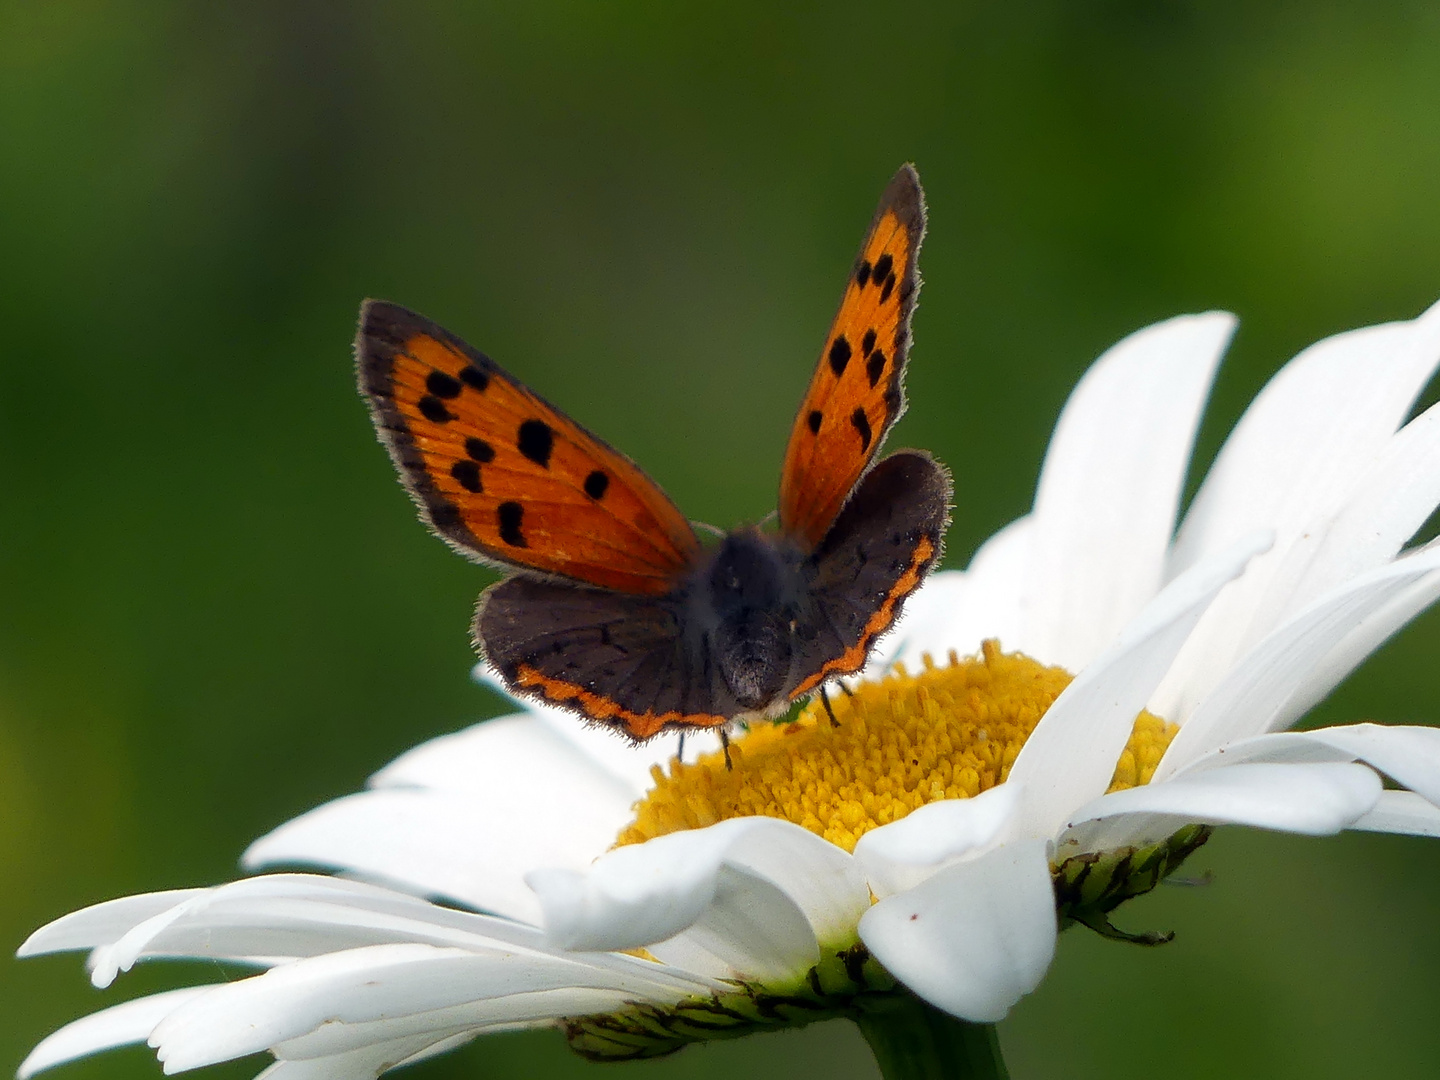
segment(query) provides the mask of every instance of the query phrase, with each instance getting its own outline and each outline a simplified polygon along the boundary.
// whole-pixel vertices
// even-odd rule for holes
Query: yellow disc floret
[[[832,725],[818,702],[812,702],[793,723],[756,725],[730,745],[731,769],[719,753],[690,764],[672,763],[669,775],[655,767],[655,787],[636,807],[636,819],[619,836],[618,844],[635,843],[680,830],[701,828],[729,818],[760,815],[791,820],[848,851],[869,830],[896,820],[932,801],[971,797],[1003,781],[1026,739],[1072,676],[1020,654],[1002,654],[997,642],[987,641],[978,657],[957,658],[952,651],[947,666],[936,666],[926,656],[924,670],[912,676],[899,664],[881,681],[859,685],[851,695],[832,698],[837,725]],[[1177,727],[1142,712],[1114,773],[1110,791],[1147,783]]]

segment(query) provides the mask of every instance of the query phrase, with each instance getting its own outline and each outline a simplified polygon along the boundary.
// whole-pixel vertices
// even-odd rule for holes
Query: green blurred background
[[[122,893],[227,880],[246,842],[299,811],[348,791],[406,746],[499,711],[499,699],[468,682],[470,605],[489,577],[448,552],[416,523],[353,388],[349,347],[358,300],[369,294],[415,306],[463,335],[641,462],[692,516],[727,526],[771,509],[784,438],[872,204],[899,162],[917,162],[932,206],[908,413],[891,444],[927,446],[956,469],[958,497],[948,565],[962,566],[987,533],[1026,509],[1049,428],[1074,379],[1114,339],[1161,316],[1223,306],[1244,320],[1201,436],[1206,461],[1251,394],[1296,349],[1331,331],[1416,314],[1440,295],[1440,11],[1433,2],[1297,3],[725,4],[198,4],[6,0],[0,7],[0,613],[0,943],[74,907]],[[1015,1077],[1430,1076],[1440,1061],[1440,845],[1372,835],[1310,840],[1229,831],[1194,861],[1216,873],[1209,889],[1165,889],[1122,912],[1125,926],[1178,929],[1174,945],[1150,952],[1068,932],[1049,980],[1000,1027]],[[875,1076],[862,1041],[845,1023],[688,1050],[664,1062],[606,1068],[616,1077]],[[176,977],[142,970],[101,995],[70,956],[0,964],[0,1072],[58,1024]],[[1322,720],[1440,720],[1440,619],[1427,617],[1394,642],[1317,712]],[[415,1077],[581,1076],[595,1072],[544,1032],[493,1038],[412,1071]],[[64,1077],[158,1077],[148,1051],[133,1048],[64,1069]],[[257,1058],[211,1072],[248,1078]]]

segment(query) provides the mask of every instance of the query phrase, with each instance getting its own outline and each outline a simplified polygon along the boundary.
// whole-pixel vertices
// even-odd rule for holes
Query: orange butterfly
[[[359,382],[380,436],[427,525],[461,553],[514,573],[482,594],[473,628],[477,647],[516,693],[557,703],[642,741],[666,729],[725,727],[731,720],[777,713],[834,677],[860,670],[872,645],[940,556],[952,488],[947,471],[922,451],[900,451],[870,466],[890,427],[904,409],[903,377],[919,280],[916,263],[926,218],[916,171],[907,164],[891,180],[876,211],[789,439],[781,480],[777,532],[742,526],[707,548],[665,493],[629,460],[513,378],[494,362],[426,318],[393,304],[368,300],[362,307],[356,347]]]

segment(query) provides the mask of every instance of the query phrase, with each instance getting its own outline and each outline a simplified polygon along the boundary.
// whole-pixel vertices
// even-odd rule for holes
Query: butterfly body
[[[742,527],[706,547],[670,500],[636,466],[439,325],[394,304],[366,302],[357,343],[359,377],[378,430],[427,524],[463,554],[514,573],[482,594],[474,625],[475,644],[514,692],[559,704],[640,741],[668,728],[723,727],[735,719],[776,714],[829,679],[860,670],[875,639],[892,625],[903,602],[939,558],[951,492],[948,473],[923,452],[903,450],[871,464],[888,428],[903,408],[902,378],[917,282],[915,258],[923,228],[923,203],[913,170],[906,167],[891,182],[857,261],[787,449],[777,528]]]

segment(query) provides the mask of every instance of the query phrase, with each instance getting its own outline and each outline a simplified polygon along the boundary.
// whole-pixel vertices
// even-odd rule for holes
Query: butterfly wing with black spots
[[[903,376],[910,343],[910,324],[919,289],[917,259],[925,227],[924,197],[914,168],[906,164],[897,172],[883,195],[852,271],[808,390],[793,424],[782,471],[778,518],[783,531],[808,551],[820,545],[855,485],[879,449],[889,429],[904,410]]]
[[[359,381],[380,436],[428,525],[459,551],[482,560],[640,595],[664,595],[692,564],[700,548],[692,528],[664,492],[633,463],[524,386],[488,358],[429,320],[396,304],[369,300],[362,308],[356,348]]]

